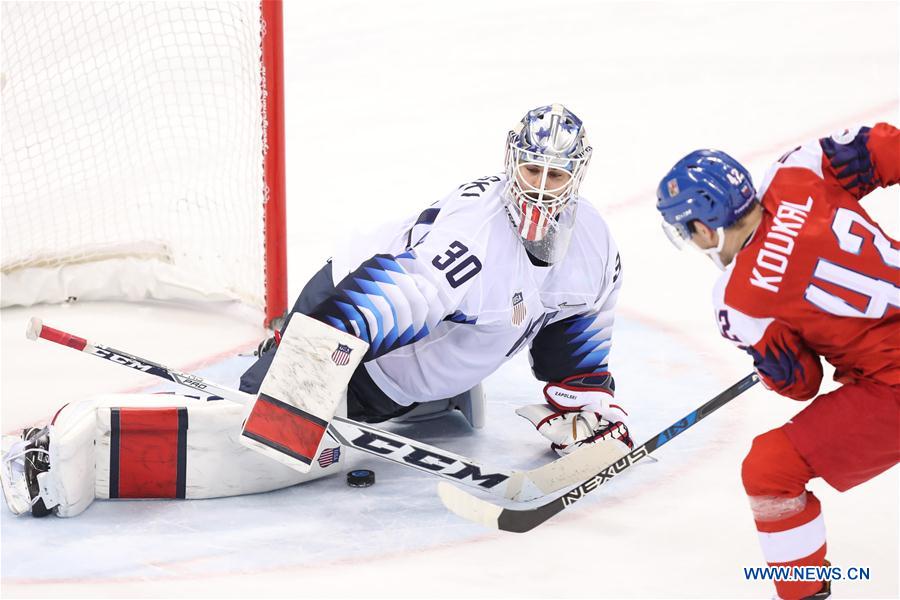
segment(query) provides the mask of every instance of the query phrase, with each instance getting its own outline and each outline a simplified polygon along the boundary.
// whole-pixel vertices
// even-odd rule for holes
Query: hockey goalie
[[[581,120],[564,106],[556,104],[530,110],[507,136],[505,172],[466,183],[418,215],[378,228],[340,251],[304,286],[280,334],[260,346],[258,360],[240,377],[240,392],[253,399],[247,407],[225,398],[166,395],[106,395],[62,407],[44,427],[28,428],[20,437],[4,438],[3,487],[9,508],[16,514],[74,516],[85,510],[95,498],[209,498],[269,491],[332,474],[339,468],[340,446],[326,431],[335,415],[361,423],[437,418],[459,409],[475,428],[484,424],[482,381],[521,350],[528,348],[534,377],[546,383],[539,401],[517,409],[561,456],[583,446],[608,445],[621,457],[632,446],[627,413],[616,399],[609,363],[614,308],[622,281],[620,257],[605,220],[578,192],[592,153]]]

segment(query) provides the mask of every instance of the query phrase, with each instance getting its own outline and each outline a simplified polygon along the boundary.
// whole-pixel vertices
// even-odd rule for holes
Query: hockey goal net
[[[89,299],[143,299],[236,300],[264,310],[267,324],[286,308],[281,36],[281,2],[2,2],[2,249],[2,306]]]

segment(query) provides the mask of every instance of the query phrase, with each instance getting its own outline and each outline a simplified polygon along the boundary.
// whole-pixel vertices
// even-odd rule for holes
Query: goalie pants
[[[347,403],[347,416],[357,421],[371,423],[377,423],[401,416],[413,410],[418,404],[404,406],[396,403],[380,389],[370,377],[363,363],[357,367],[348,384]],[[281,332],[283,334],[294,313],[310,315],[317,306],[331,296],[335,291],[331,262],[329,261],[305,285],[288,315]],[[261,355],[257,361],[240,377],[240,391],[256,394],[271,364],[275,354],[275,346]]]
[[[742,467],[743,484],[749,497],[763,552],[769,565],[824,565],[826,549],[826,534],[819,500],[805,488],[810,478],[821,477],[838,491],[845,491],[876,476],[896,464],[900,455],[900,387],[868,382],[857,382],[820,396],[784,425],[755,438]],[[822,582],[775,581],[779,598],[802,598],[818,592]]]

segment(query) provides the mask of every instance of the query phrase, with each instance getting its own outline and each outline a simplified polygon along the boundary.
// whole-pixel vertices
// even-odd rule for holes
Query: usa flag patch
[[[320,454],[317,460],[318,463],[321,468],[325,468],[339,461],[341,447],[339,447],[324,449]]]
[[[516,292],[512,298],[512,316],[511,321],[514,326],[519,326],[524,321],[526,314],[526,307],[523,298],[522,292]]]
[[[350,347],[346,345],[342,344],[338,344],[337,349],[332,353],[331,357],[334,363],[339,366],[344,366],[349,363],[350,355],[352,351]]]

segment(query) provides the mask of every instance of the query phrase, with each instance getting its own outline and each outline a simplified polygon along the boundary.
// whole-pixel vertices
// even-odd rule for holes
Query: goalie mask
[[[529,253],[537,259],[549,263],[557,262],[566,252],[575,222],[578,189],[591,155],[582,121],[562,105],[556,104],[531,110],[508,134],[505,164],[507,182],[504,195],[511,220]]]

